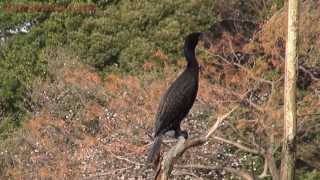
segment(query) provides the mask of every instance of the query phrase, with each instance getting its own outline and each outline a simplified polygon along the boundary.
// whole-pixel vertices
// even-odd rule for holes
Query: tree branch
[[[207,52],[213,57],[217,57],[226,63],[229,64],[233,65],[244,71],[251,79],[261,82],[270,84],[273,82],[268,80],[258,77],[256,77],[253,72],[252,72],[245,67],[238,63],[232,63],[230,62],[225,58],[219,55],[210,53],[211,52]]]
[[[244,151],[254,154],[259,154],[261,153],[257,150],[249,147],[247,147],[239,143],[229,140],[216,136],[214,136],[214,140],[215,139],[219,141],[222,141],[223,142],[234,146]]]
[[[176,145],[169,150],[159,165],[155,177],[155,179],[164,180],[168,179],[170,175],[173,168],[173,166],[177,159],[182,156],[187,149],[204,144],[208,139],[215,131],[219,126],[221,122],[225,119],[239,107],[239,105],[237,105],[228,112],[222,116],[218,118],[218,119],[213,126],[209,129],[207,134],[204,136],[188,140],[186,140],[182,137],[180,137]]]
[[[247,180],[255,180],[255,178],[251,176],[249,172],[242,170],[238,170],[233,168],[229,168],[227,167],[223,169],[229,172],[237,175]]]
[[[242,170],[240,170],[229,167],[214,166],[202,165],[191,164],[189,165],[183,165],[177,166],[175,167],[182,168],[198,169],[211,170],[224,170],[230,173],[234,174],[243,178],[247,180],[254,180],[254,177],[251,176],[249,172]]]
[[[264,167],[263,171],[258,177],[261,179],[269,176],[268,173],[268,163],[265,157],[264,162]]]
[[[233,107],[229,112],[220,117],[218,117],[217,121],[215,123],[209,130],[206,136],[206,139],[210,137],[215,131],[219,126],[221,122],[233,113],[239,106],[238,104],[237,106]]]

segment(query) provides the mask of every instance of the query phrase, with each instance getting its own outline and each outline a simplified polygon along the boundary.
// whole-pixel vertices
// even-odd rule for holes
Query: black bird
[[[167,90],[164,94],[161,99],[155,119],[154,141],[148,155],[147,162],[150,163],[156,163],[156,161],[159,156],[160,148],[162,140],[162,136],[167,132],[173,130],[175,133],[175,137],[183,136],[185,138],[189,137],[186,131],[182,131],[180,127],[181,122],[186,116],[193,105],[194,101],[195,101],[198,89],[199,73],[199,66],[195,54],[195,48],[202,34],[203,33],[195,32],[190,34],[185,38],[184,51],[185,56],[187,61],[187,66],[183,73],[179,76]]]

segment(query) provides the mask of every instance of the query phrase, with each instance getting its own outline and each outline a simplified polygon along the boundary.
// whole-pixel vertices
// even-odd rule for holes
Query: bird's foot
[[[187,131],[176,131],[175,134],[175,138],[177,138],[177,139],[181,136],[185,138],[183,139],[188,139],[188,135]]]

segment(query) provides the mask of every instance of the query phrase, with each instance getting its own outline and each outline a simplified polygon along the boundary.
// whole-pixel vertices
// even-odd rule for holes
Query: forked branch
[[[207,142],[210,136],[214,133],[221,123],[224,120],[234,112],[239,106],[240,105],[237,105],[234,107],[228,112],[222,116],[218,118],[214,125],[209,129],[206,135],[197,138],[185,140],[184,138],[179,138],[178,143],[168,151],[159,165],[155,177],[155,179],[160,180],[164,180],[168,179],[170,175],[174,165],[177,159],[183,155],[185,151],[193,147],[202,145]]]

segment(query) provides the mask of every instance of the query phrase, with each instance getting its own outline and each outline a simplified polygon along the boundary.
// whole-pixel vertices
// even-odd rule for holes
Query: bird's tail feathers
[[[160,135],[161,136],[156,136],[154,139],[154,141],[150,149],[149,150],[148,154],[147,161],[148,164],[152,163],[153,164],[157,163],[156,161],[158,160],[160,153],[160,149],[162,141],[162,136]]]

